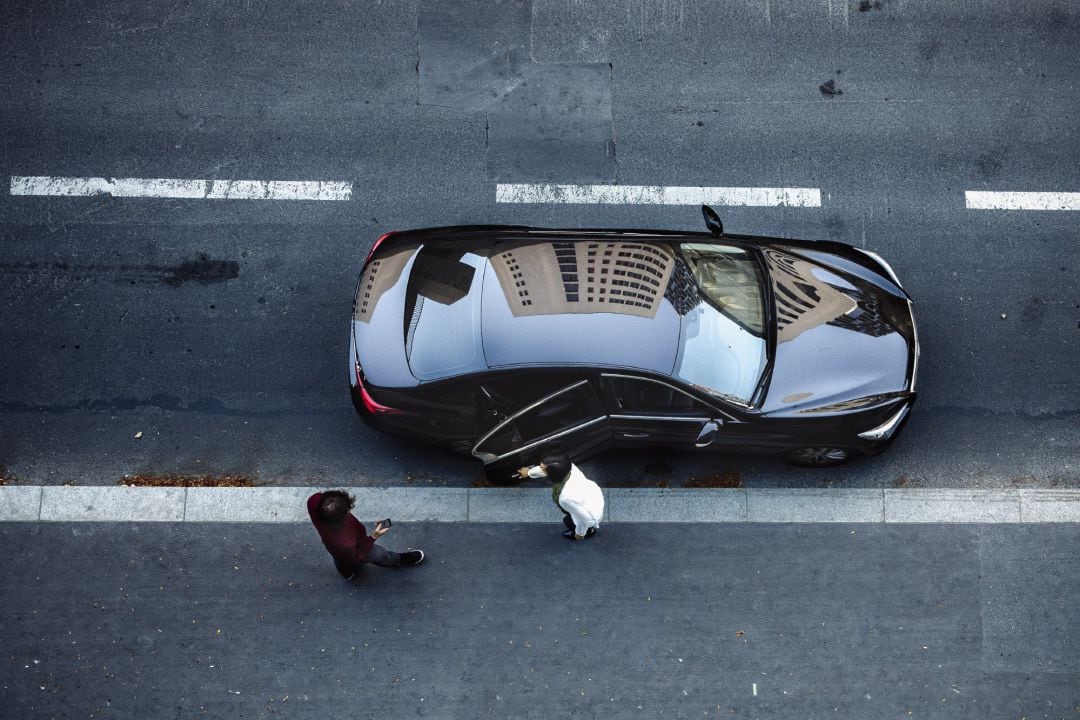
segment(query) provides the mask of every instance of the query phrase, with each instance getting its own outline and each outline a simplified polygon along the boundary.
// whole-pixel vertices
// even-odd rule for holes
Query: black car
[[[829,465],[880,452],[896,438],[914,402],[918,344],[910,299],[889,266],[878,255],[843,244],[726,234],[712,209],[703,207],[709,232],[544,229],[512,226],[461,226],[387,233],[377,240],[367,258],[356,290],[350,336],[349,375],[353,402],[362,419],[374,428],[427,441],[483,460],[493,480],[509,481],[514,468],[533,462],[548,448],[558,447],[577,459],[609,446],[707,448],[778,453],[801,465]]]

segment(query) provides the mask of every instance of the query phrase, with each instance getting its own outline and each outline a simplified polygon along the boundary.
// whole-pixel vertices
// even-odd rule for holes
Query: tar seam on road
[[[1045,490],[1041,489],[713,489],[608,488],[604,522],[724,523],[1080,523],[1080,489]],[[316,489],[309,487],[209,488],[100,486],[0,486],[0,522],[103,522],[286,523],[307,521],[306,498]],[[358,508],[410,522],[531,523],[551,521],[554,514],[548,488],[467,488],[355,487],[346,489],[356,497]]]

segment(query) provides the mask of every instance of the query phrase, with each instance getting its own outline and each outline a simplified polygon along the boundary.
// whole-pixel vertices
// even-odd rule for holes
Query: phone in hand
[[[376,525],[381,525],[384,529],[392,527],[392,523],[390,518],[385,519],[380,521]]]

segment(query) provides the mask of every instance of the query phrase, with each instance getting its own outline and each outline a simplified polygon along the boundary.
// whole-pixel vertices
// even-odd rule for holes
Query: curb
[[[982,490],[904,489],[700,489],[606,488],[605,522],[788,523],[1080,523],[1080,489],[1049,490],[1033,489]],[[306,501],[315,487],[237,488],[146,488],[115,486],[0,486],[0,522],[105,522],[292,523],[307,522]],[[345,489],[354,495],[361,515],[374,514],[414,522],[530,523],[551,521],[553,511],[549,489],[465,488],[354,487]]]

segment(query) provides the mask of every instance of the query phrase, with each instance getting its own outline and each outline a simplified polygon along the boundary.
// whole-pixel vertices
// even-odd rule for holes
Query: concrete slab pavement
[[[607,488],[606,493],[605,523],[663,522],[670,523],[1010,523],[1080,522],[1080,489],[1045,490],[823,489],[713,489]],[[119,486],[0,486],[0,521],[262,522],[281,523],[306,522],[305,500],[315,489],[308,487],[218,488],[143,488]],[[476,488],[350,487],[359,507],[401,521],[453,523],[500,523],[547,522],[554,513],[548,488]]]
[[[312,528],[292,522],[0,523],[0,704],[6,717],[327,717],[347,712],[354,718],[820,718],[1070,718],[1080,695],[1080,621],[1074,601],[1080,582],[1080,525],[1073,523],[994,524],[824,523],[610,523],[590,542],[566,543],[556,516],[543,523],[399,523],[382,542],[390,548],[422,547],[429,557],[418,568],[368,568],[352,583],[339,578]]]

